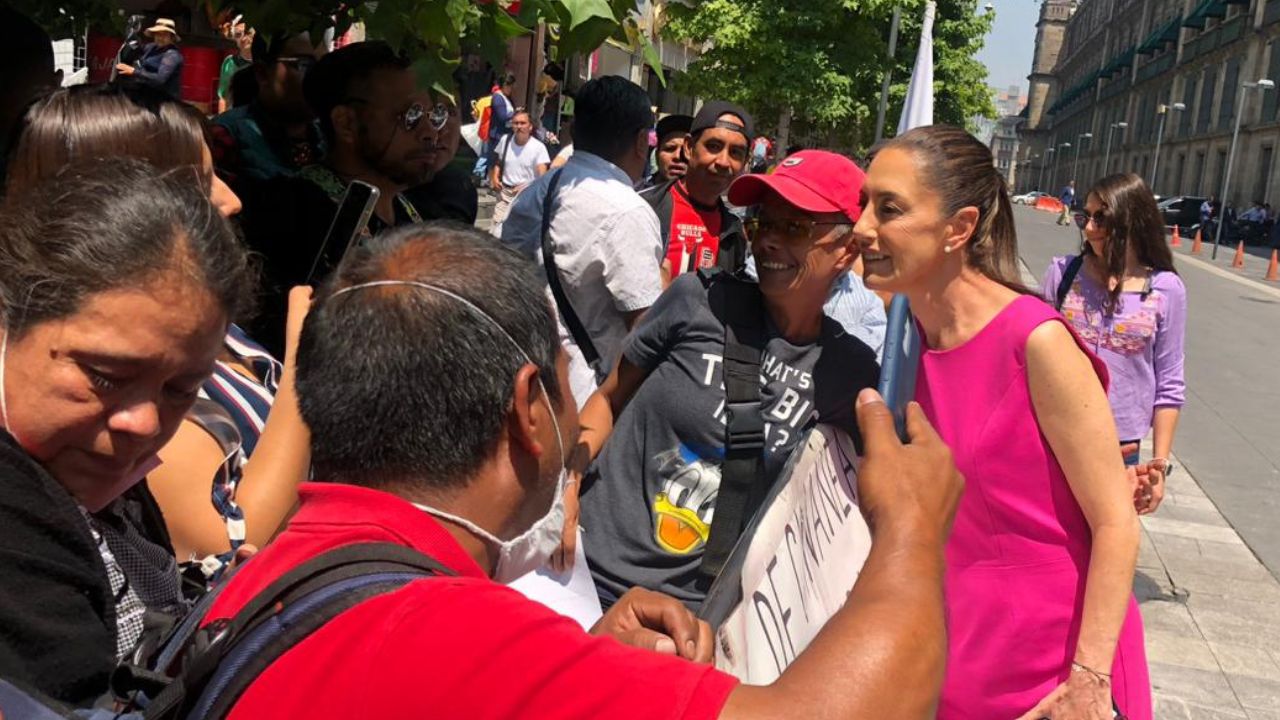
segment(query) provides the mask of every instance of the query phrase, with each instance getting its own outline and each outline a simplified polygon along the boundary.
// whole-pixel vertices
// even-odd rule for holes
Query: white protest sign
[[[810,434],[800,456],[790,466],[774,499],[764,510],[746,548],[739,579],[741,599],[718,627],[716,667],[748,684],[759,685],[772,683],[809,644],[829,618],[844,605],[871,548],[870,531],[857,505],[857,456],[850,438],[842,431],[820,424]],[[745,549],[737,547],[735,557]]]

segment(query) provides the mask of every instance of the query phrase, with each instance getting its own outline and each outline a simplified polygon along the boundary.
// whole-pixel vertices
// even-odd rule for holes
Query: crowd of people
[[[1084,194],[1079,255],[1054,259],[1038,293],[1023,285],[1009,194],[987,148],[964,130],[941,125],[912,129],[856,160],[824,149],[790,149],[780,161],[745,107],[711,99],[693,115],[656,119],[645,89],[621,77],[600,76],[575,89],[571,152],[553,160],[535,132],[538,119],[509,100],[514,77],[501,75],[479,166],[455,163],[463,120],[451,96],[420,86],[407,60],[380,41],[357,42],[327,53],[306,34],[255,33],[240,17],[230,24],[240,48],[224,69],[224,112],[211,120],[160,87],[133,82],[59,89],[47,36],[16,15],[4,21],[26,43],[0,93],[0,120],[10,120],[0,213],[0,711],[10,688],[57,709],[133,707],[142,689],[119,687],[120,667],[151,678],[207,664],[200,654],[249,637],[255,618],[340,558],[400,573],[356,592],[323,623],[260,662],[232,697],[208,700],[234,718],[371,716],[764,718],[800,716],[1151,720],[1152,708],[1140,616],[1132,592],[1141,514],[1159,507],[1181,404],[1186,301],[1149,188],[1131,173],[1102,178]],[[872,532],[871,551],[844,605],[773,685],[748,686],[712,667],[717,641],[697,613],[730,550],[817,422],[843,430],[859,449],[858,502]],[[884,353],[887,298],[907,296],[924,346],[903,442],[876,388]],[[356,180],[380,191],[366,226],[349,242],[329,237],[347,186]],[[477,170],[500,197],[490,234],[477,230]],[[547,580],[589,588],[570,615],[540,593]],[[177,29],[157,20],[145,63],[168,64]],[[217,640],[181,646],[183,664],[156,648],[173,626]],[[1155,454],[1142,463],[1137,444],[1150,433]]]

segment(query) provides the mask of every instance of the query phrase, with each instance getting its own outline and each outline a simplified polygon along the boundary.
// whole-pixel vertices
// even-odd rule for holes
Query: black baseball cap
[[[689,132],[695,136],[703,130],[716,127],[721,127],[741,132],[749,143],[754,137],[753,118],[742,107],[733,103],[722,101],[711,101],[703,105],[694,118]],[[743,124],[719,121],[720,116],[728,114],[741,118]]]
[[[656,126],[656,134],[659,145],[661,145],[666,137],[674,133],[689,134],[694,118],[688,115],[680,115],[669,115],[659,120]]]

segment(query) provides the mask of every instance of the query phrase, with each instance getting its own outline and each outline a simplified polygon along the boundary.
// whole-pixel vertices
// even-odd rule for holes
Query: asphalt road
[[[1217,264],[1179,254],[1175,262],[1188,290],[1187,353],[1186,364],[1187,400],[1173,449],[1214,504],[1273,575],[1280,579],[1280,286],[1245,277],[1229,269],[1231,251],[1220,254]],[[1056,215],[1017,206],[1016,211],[1020,254],[1033,275],[1039,278],[1053,256],[1077,252],[1081,239],[1075,226],[1055,226]]]

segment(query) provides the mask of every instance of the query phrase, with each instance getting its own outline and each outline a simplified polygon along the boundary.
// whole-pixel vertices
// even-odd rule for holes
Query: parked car
[[[1034,205],[1039,197],[1048,195],[1048,193],[1037,191],[1033,191],[1031,192],[1011,197],[1011,202],[1015,204]]]
[[[1178,226],[1182,232],[1194,231],[1200,225],[1200,207],[1208,198],[1193,196],[1175,196],[1160,201],[1158,205],[1166,227]]]

